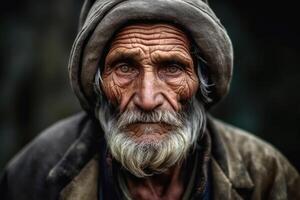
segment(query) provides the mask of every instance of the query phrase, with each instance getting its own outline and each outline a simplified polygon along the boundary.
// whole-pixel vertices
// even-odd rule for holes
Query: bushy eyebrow
[[[138,50],[130,49],[126,49],[120,48],[122,49],[115,49],[111,51],[106,58],[106,65],[111,67],[120,62],[127,62],[134,63],[138,63],[138,56],[140,56],[141,52]]]
[[[165,52],[156,51],[156,52],[151,54],[151,58],[152,58],[155,64],[168,63],[173,63],[180,64],[184,67],[192,67],[190,66],[191,64],[192,58],[190,59],[185,55],[183,53],[175,52]]]

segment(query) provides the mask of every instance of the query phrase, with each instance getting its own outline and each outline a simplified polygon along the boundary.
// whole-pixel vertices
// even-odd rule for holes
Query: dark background
[[[300,170],[299,124],[300,114],[300,97],[299,93],[300,77],[299,60],[300,54],[298,25],[299,27],[299,12],[295,3],[287,1],[283,2],[254,0],[250,1],[232,0],[210,0],[210,4],[228,31],[233,43],[235,55],[234,74],[231,91],[225,100],[212,110],[214,115],[232,124],[252,132],[275,146]],[[4,168],[5,164],[27,143],[41,131],[58,120],[68,116],[81,110],[76,98],[70,88],[68,81],[67,65],[69,53],[74,39],[76,35],[79,12],[82,1],[78,0],[53,0],[49,1],[31,0],[23,1],[19,0],[1,1],[0,18],[0,122],[0,171]]]

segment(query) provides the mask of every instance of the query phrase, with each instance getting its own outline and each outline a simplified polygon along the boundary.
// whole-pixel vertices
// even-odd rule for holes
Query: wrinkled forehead
[[[131,44],[138,44],[150,46],[153,45],[165,45],[180,46],[188,51],[190,48],[190,41],[187,35],[184,31],[179,28],[175,26],[170,24],[158,23],[147,24],[143,23],[136,23],[138,24],[128,25],[119,30],[113,38],[111,43],[111,47],[114,46],[119,46]]]

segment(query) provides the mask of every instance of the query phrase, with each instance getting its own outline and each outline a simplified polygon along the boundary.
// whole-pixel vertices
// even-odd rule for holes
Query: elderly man
[[[60,122],[45,131],[10,162],[1,180],[1,199],[70,199],[74,200],[119,199],[225,199],[300,199],[300,179],[298,173],[281,154],[272,147],[250,134],[219,121],[208,115],[207,110],[216,103],[228,92],[232,71],[232,48],[230,40],[224,28],[206,2],[198,0],[132,0],[128,1],[110,0],[86,1],[82,9],[80,29],[72,50],[69,66],[72,87],[86,112],[82,113]]]

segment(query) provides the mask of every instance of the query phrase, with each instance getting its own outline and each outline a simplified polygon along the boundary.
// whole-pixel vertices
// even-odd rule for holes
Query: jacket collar
[[[98,159],[99,158],[95,157],[89,161],[75,178],[65,187],[63,189],[60,193],[60,200],[96,200],[99,198],[97,197],[98,191],[98,182],[99,170]]]
[[[249,194],[253,190],[254,184],[249,173],[240,153],[238,149],[234,148],[229,144],[225,141],[223,133],[227,131],[225,125],[221,122],[208,115],[207,119],[209,132],[212,138],[212,154],[211,165],[213,174],[214,184],[215,185],[214,189],[217,188],[221,189],[220,194],[227,194],[228,200],[230,195],[234,194],[238,194],[243,195],[243,193]]]
[[[84,124],[82,130],[79,130],[80,135],[78,137],[68,149],[59,161],[49,172],[47,178],[47,183],[56,185],[59,190],[62,190],[73,178],[79,174],[83,168],[93,157],[97,152],[98,145],[104,137],[98,124],[95,119],[87,118],[87,120],[83,122]]]

